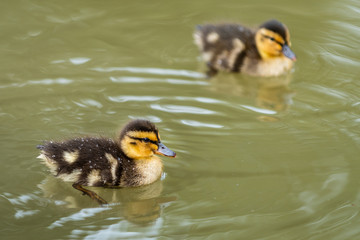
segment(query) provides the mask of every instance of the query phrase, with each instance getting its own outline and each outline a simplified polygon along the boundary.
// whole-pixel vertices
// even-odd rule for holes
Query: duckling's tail
[[[201,31],[203,28],[203,26],[201,25],[196,25],[195,28],[196,31]]]
[[[45,146],[43,145],[37,145],[36,148],[40,150],[44,150]]]

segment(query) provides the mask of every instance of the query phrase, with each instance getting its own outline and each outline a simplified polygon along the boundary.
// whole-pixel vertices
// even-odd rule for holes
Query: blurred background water
[[[0,3],[0,152],[1,174],[0,197],[0,239],[283,239],[360,239],[360,200],[359,173],[360,115],[359,84],[360,3],[354,0],[286,1],[282,0],[272,1],[162,1],[61,1],[17,0]],[[144,118],[154,121],[159,129],[164,143],[179,155],[174,159],[164,159],[165,173],[161,180],[152,185],[134,189],[93,189],[111,203],[101,208],[67,184],[52,177],[45,166],[36,159],[38,152],[35,146],[45,139],[62,139],[80,135],[100,135],[112,137],[131,118]],[[209,22],[230,21],[255,26],[274,17],[285,23],[290,29],[293,49],[298,59],[292,74],[276,78],[255,78],[241,75],[221,74],[211,79],[204,79],[205,67],[192,40],[194,25]]]

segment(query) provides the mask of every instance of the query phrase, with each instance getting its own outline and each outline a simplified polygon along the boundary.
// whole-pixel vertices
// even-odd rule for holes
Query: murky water
[[[1,239],[293,239],[360,239],[360,190],[359,186],[360,102],[359,68],[360,4],[354,0],[332,1],[229,1],[225,2],[213,1],[38,1],[8,1],[1,3],[0,14],[0,74],[1,164],[0,209]],[[38,152],[35,146],[45,139],[61,139],[79,135],[97,134],[111,136],[130,119],[139,117],[150,119],[157,124],[165,144],[179,154],[176,159],[164,159],[165,173],[161,181],[146,187],[134,189],[94,189],[111,204],[101,208],[67,184],[52,177],[45,166],[36,159]],[[276,18],[287,24],[291,31],[293,48],[298,58],[294,71],[290,76],[264,79],[230,74],[221,74],[212,79],[203,79],[204,64],[199,61],[197,49],[192,42],[192,32],[195,25],[203,22],[228,20],[242,22],[254,26],[270,18]]]

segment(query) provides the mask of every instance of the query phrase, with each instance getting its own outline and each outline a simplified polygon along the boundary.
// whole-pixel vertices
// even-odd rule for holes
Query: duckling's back
[[[82,185],[93,186],[115,186],[119,185],[123,164],[122,152],[118,146],[112,139],[98,138],[76,138],[62,142],[47,142],[43,145],[39,145],[38,147],[41,151],[39,158],[43,159],[46,164],[54,175],[66,181],[75,182]]]
[[[217,25],[208,24],[197,26],[194,35],[195,44],[197,45],[202,53],[203,60],[206,62],[209,68],[209,75],[215,74],[217,71],[222,70],[234,72],[239,72],[244,60],[245,56],[250,55],[258,58],[259,56],[256,50],[254,39],[254,33],[249,29],[237,24],[223,24]]]

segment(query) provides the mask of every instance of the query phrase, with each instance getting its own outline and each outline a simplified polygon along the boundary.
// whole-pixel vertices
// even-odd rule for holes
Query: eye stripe
[[[262,34],[262,36],[271,40],[279,44],[279,45],[283,46],[284,44],[276,40],[275,38]]]
[[[130,139],[138,140],[144,142],[148,142],[152,143],[156,145],[158,145],[158,142],[156,141],[151,140],[147,138],[140,138],[129,136],[128,137],[132,138]]]

